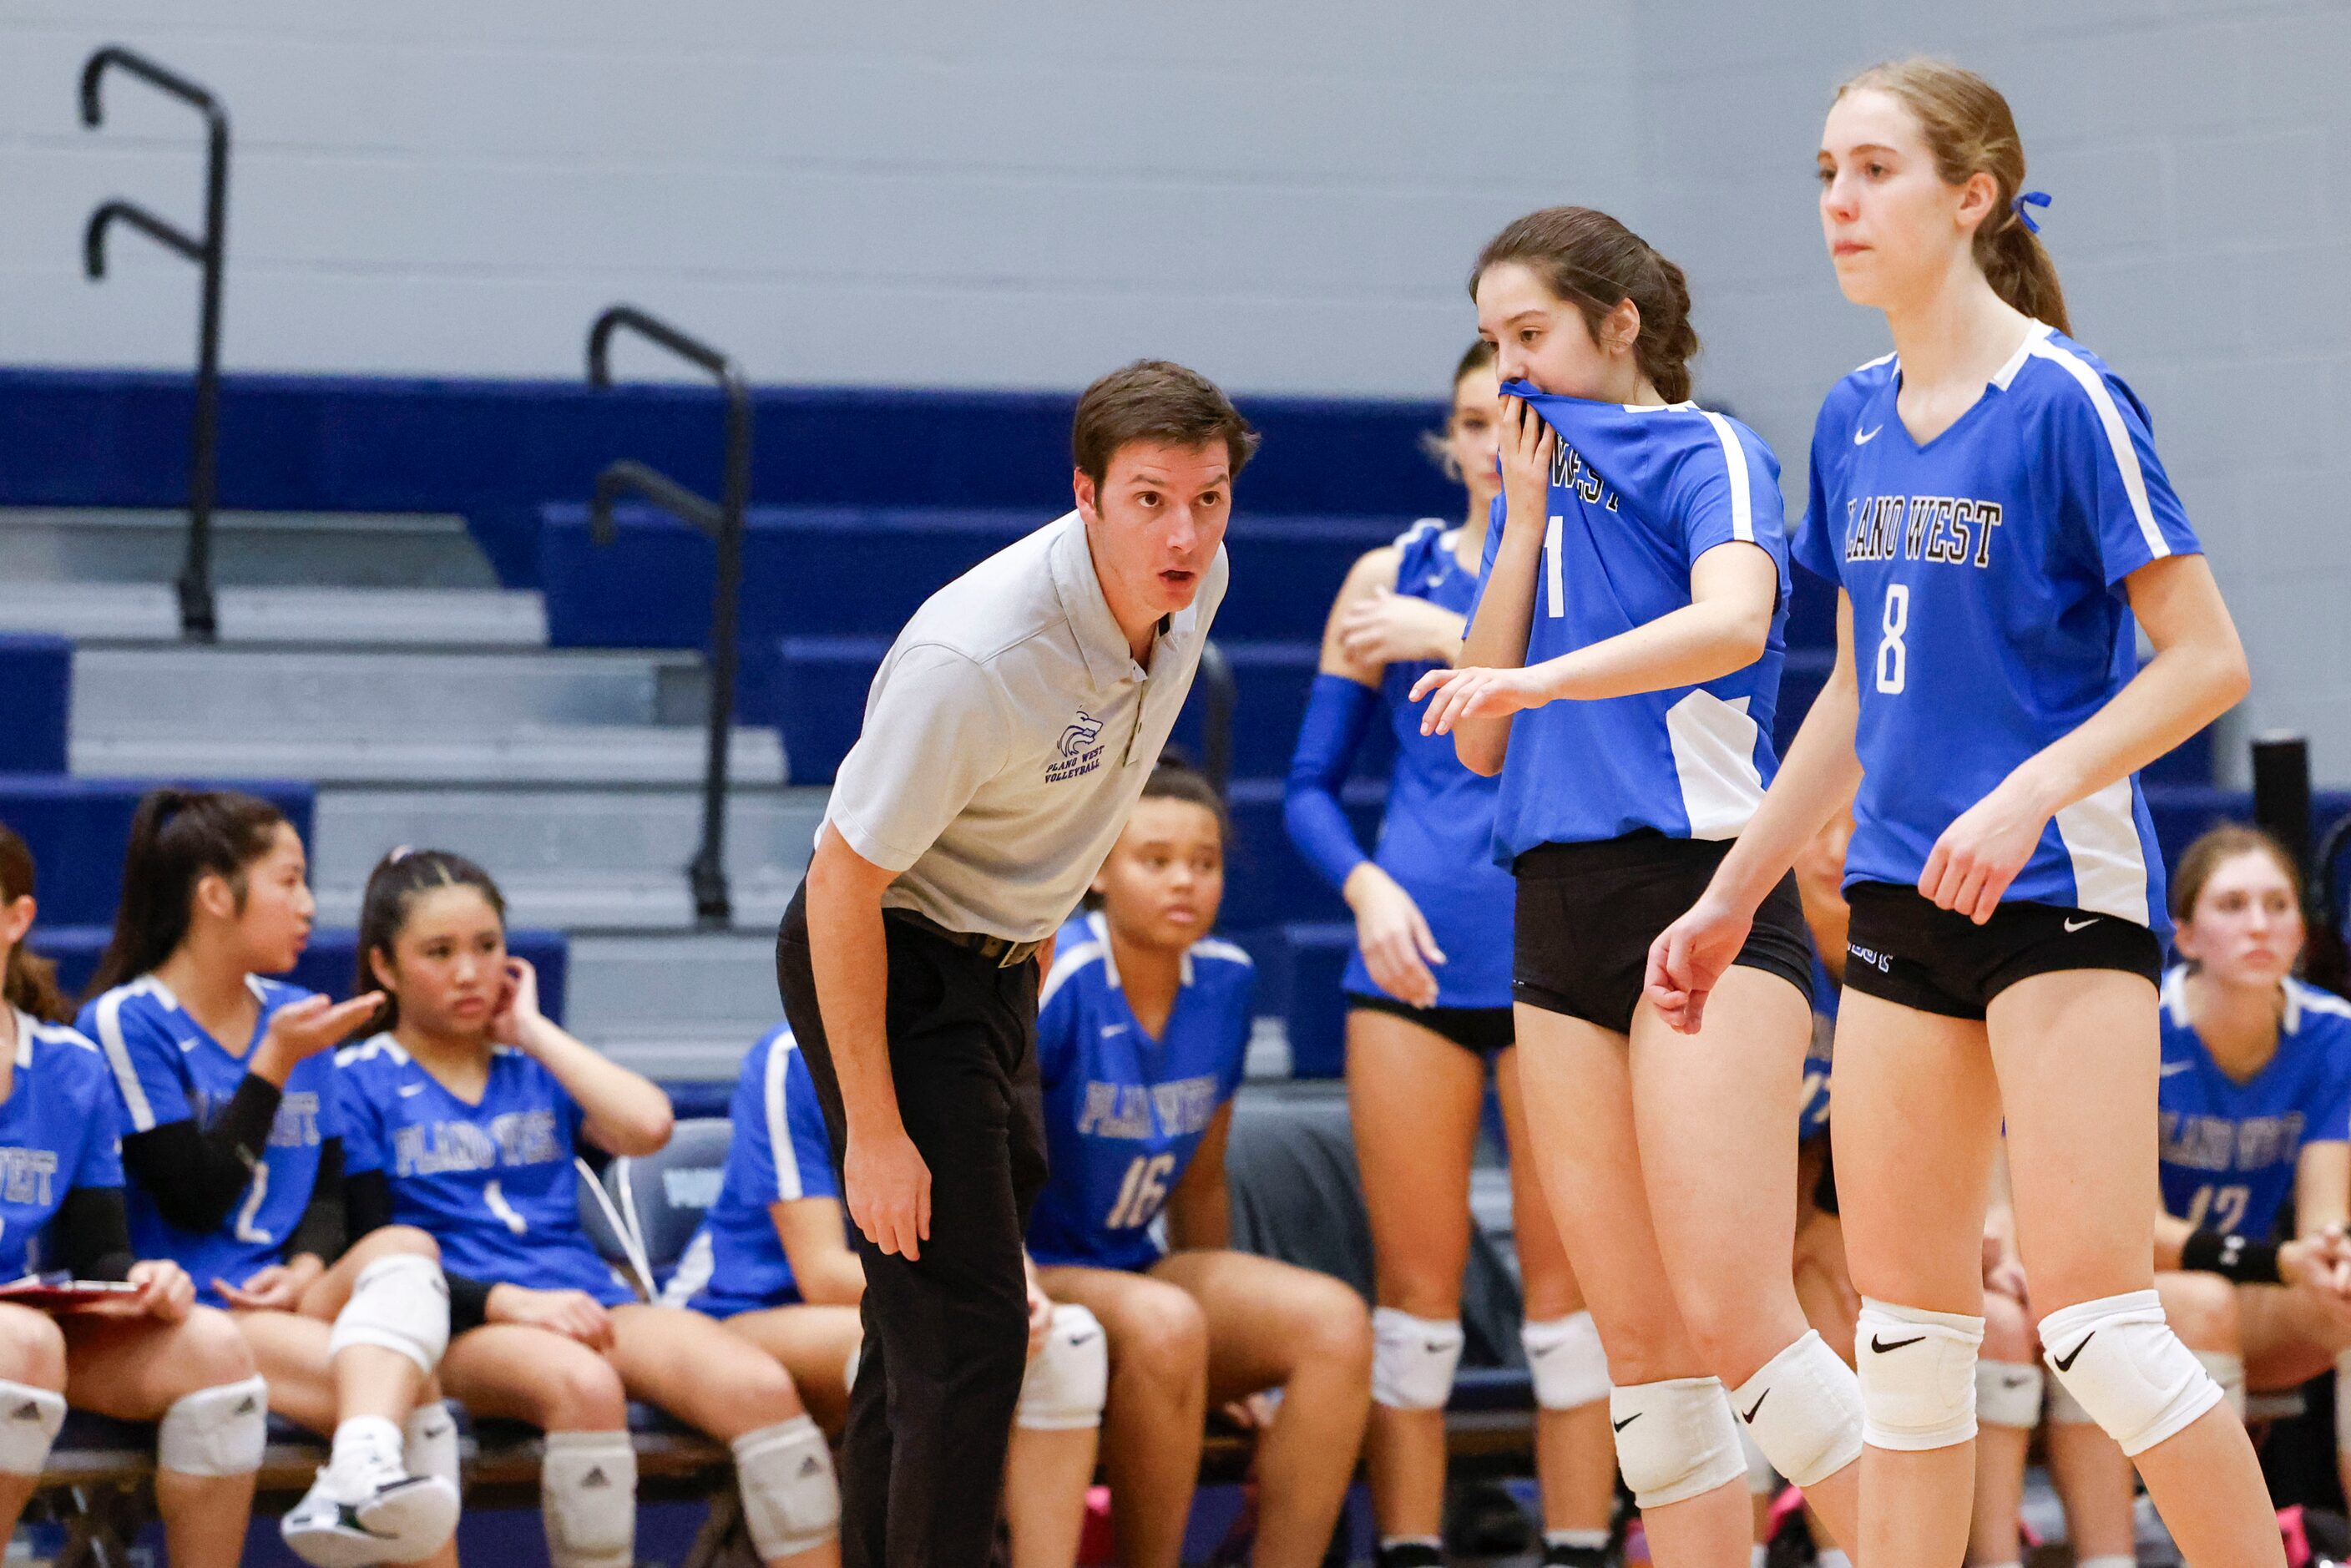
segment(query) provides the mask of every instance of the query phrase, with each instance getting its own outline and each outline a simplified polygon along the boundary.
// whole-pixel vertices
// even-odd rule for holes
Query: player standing
[[[1432,517],[1357,560],[1333,603],[1284,800],[1291,841],[1345,898],[1355,915],[1358,946],[1346,969],[1349,1109],[1374,1243],[1375,1364],[1366,1459],[1383,1568],[1437,1563],[1446,1481],[1444,1409],[1461,1348],[1460,1289],[1471,1234],[1468,1185],[1489,1061],[1510,1149],[1513,1212],[1525,1306],[1523,1342],[1540,1406],[1536,1448],[1545,1515],[1545,1564],[1595,1563],[1605,1552],[1614,1500],[1614,1452],[1605,1427],[1606,1363],[1542,1195],[1519,1088],[1510,988],[1512,880],[1491,856],[1497,782],[1464,768],[1447,738],[1425,736],[1407,694],[1421,674],[1458,656],[1496,496],[1499,406],[1493,345],[1480,340],[1458,362],[1440,453],[1446,470],[1468,489],[1467,516],[1453,528]],[[1397,751],[1379,845],[1370,857],[1358,845],[1339,798],[1357,750],[1375,719],[1390,727]]]
[[[1655,945],[1650,992],[1666,1017],[1696,1030],[1759,903],[1844,789],[1860,785],[1845,882],[1853,913],[1836,1058],[1835,1155],[1853,1276],[1865,1299],[1856,1337],[1869,1443],[1863,1563],[1958,1563],[1970,1528],[1984,1212],[2003,1119],[2018,1229],[2046,1359],[2058,1380],[2133,1457],[2188,1560],[2202,1567],[2278,1563],[2283,1552],[2251,1446],[2215,1384],[2167,1325],[2151,1281],[2146,1185],[2157,1158],[2157,981],[2164,921],[2161,862],[2134,774],[2241,697],[2249,678],[2237,636],[2128,387],[2070,337],[2056,273],[2032,232],[2021,144],[2006,101],[1986,81],[1949,64],[1914,59],[1865,71],[1839,90],[1819,151],[1823,225],[1844,292],[1886,313],[1896,351],[1850,374],[1827,398],[1815,428],[1802,559],[1841,586],[1838,664],[1762,808],[1698,904]],[[2141,629],[2157,655],[2138,667]]]
[[[1647,943],[1696,895],[1750,819],[1776,765],[1770,737],[1783,649],[1788,561],[1774,457],[1752,431],[1686,401],[1696,340],[1681,271],[1614,219],[1586,208],[1552,208],[1519,219],[1487,246],[1471,277],[1481,337],[1495,343],[1503,380],[1503,520],[1486,540],[1486,580],[1457,670],[1430,672],[1416,686],[1429,733],[1452,733],[1469,768],[1502,776],[1494,850],[1517,873],[1514,988],[1521,1089],[1548,1197],[1606,1349],[1618,1460],[1662,1563],[1743,1563],[1752,1531],[1738,1423],[1844,1539],[1855,1519],[1860,1409],[1852,1371],[1805,1322],[1792,1279],[1797,1158],[1813,962],[1793,881],[1784,872],[1726,980],[1730,1009],[1698,1040],[1671,1030],[1641,997]]]

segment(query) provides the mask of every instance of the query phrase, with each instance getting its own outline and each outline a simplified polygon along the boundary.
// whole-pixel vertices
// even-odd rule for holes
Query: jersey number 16
[[[1167,1196],[1168,1179],[1176,1162],[1173,1153],[1134,1157],[1123,1181],[1117,1198],[1104,1222],[1109,1230],[1144,1228],[1156,1217]]]

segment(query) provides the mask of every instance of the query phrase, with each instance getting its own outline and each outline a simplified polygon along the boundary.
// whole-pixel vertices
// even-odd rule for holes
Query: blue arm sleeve
[[[1297,851],[1335,888],[1342,888],[1348,875],[1368,858],[1358,844],[1338,794],[1379,703],[1378,692],[1347,677],[1322,673],[1314,680],[1285,787],[1283,820]]]

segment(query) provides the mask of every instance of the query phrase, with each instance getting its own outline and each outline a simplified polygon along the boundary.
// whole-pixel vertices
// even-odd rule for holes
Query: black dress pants
[[[852,1238],[864,1267],[863,1352],[843,1431],[841,1550],[844,1568],[981,1568],[990,1560],[1010,1427],[1026,1367],[1027,1312],[1021,1248],[1029,1212],[1044,1182],[1046,1160],[1034,1040],[1039,977],[1034,962],[1007,967],[911,921],[886,915],[888,1048],[903,1123],[931,1173],[931,1227],[917,1260],[885,1254],[859,1233]],[[777,966],[783,1003],[825,1113],[838,1170],[846,1146],[842,1102],[811,975],[803,891],[794,898],[778,933]]]

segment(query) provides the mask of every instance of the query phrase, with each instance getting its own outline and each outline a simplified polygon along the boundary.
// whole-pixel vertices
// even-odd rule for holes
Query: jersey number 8
[[[1876,688],[1883,694],[1900,694],[1907,685],[1907,645],[1903,639],[1907,628],[1909,598],[1908,585],[1895,583],[1887,587],[1882,622],[1883,636],[1876,656]]]

